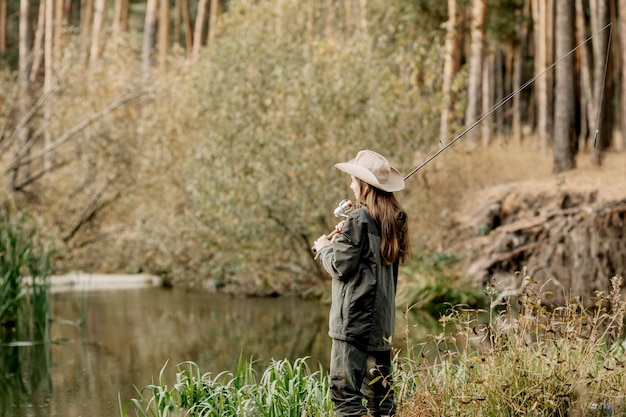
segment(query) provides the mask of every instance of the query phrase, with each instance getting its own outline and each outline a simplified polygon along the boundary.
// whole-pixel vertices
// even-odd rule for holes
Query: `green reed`
[[[37,235],[37,228],[32,225],[32,220],[24,213],[14,213],[10,205],[6,203],[0,210],[0,342],[8,343],[18,340],[43,341],[49,339],[49,330],[50,316],[48,296],[49,288],[48,276],[51,268],[50,258],[50,250],[38,242]]]
[[[273,360],[261,375],[254,368],[253,363],[240,358],[237,369],[234,373],[226,372],[215,374],[201,372],[197,364],[189,361],[179,365],[175,383],[170,389],[163,379],[163,369],[159,377],[159,384],[149,385],[139,392],[139,397],[123,405],[120,399],[120,411],[123,416],[128,416],[130,402],[134,405],[136,415],[141,416],[165,417],[175,415],[229,417],[282,417],[331,416],[331,407],[328,380],[322,371],[311,371],[306,358],[301,358],[291,362],[287,360]]]

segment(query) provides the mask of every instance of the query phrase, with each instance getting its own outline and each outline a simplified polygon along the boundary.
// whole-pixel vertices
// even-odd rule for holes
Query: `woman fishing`
[[[404,189],[404,178],[381,154],[368,150],[362,150],[349,162],[339,163],[334,166],[352,177],[350,186],[356,198],[355,210],[348,215],[347,219],[336,226],[336,233],[330,239],[325,235],[318,238],[314,245],[324,268],[332,278],[332,300],[329,323],[329,334],[332,339],[330,370],[331,396],[336,414],[340,417],[365,416],[395,416],[395,403],[391,377],[391,345],[395,324],[395,298],[399,264],[408,260],[411,255],[407,217],[393,193]]]

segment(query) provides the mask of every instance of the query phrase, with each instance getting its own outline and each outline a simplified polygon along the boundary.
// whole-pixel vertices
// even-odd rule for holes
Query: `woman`
[[[352,180],[350,186],[356,198],[356,208],[345,220],[336,226],[337,233],[330,239],[324,234],[315,241],[315,247],[324,268],[332,276],[332,301],[329,324],[329,334],[332,339],[330,371],[331,395],[335,411],[338,417],[359,416],[391,416],[395,414],[395,404],[391,382],[391,340],[394,333],[395,319],[395,297],[399,262],[406,262],[410,257],[410,248],[407,216],[392,192],[404,189],[404,179],[398,171],[390,166],[386,158],[371,150],[361,150],[353,160],[334,165],[340,170],[350,175]],[[367,399],[367,408],[363,404],[363,399]]]

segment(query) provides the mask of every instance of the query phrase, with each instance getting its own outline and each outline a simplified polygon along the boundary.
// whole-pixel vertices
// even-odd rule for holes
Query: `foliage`
[[[459,275],[455,268],[461,259],[451,254],[440,252],[431,252],[423,246],[414,250],[414,255],[410,262],[402,268],[401,277],[396,302],[398,306],[408,307],[412,310],[419,310],[427,312],[437,318],[445,314],[452,305],[464,305],[476,308],[482,308],[488,305],[488,300],[480,290],[474,289],[466,276]]]
[[[432,49],[418,43],[406,44],[406,50],[383,48],[379,41],[393,37],[397,43],[405,43],[395,27],[373,27],[371,33],[344,39],[313,34],[307,39],[307,19],[315,19],[316,6],[299,2],[283,2],[278,17],[269,10],[271,3],[235,10],[221,21],[232,32],[247,33],[239,38],[223,37],[207,55],[207,69],[200,79],[194,78],[187,84],[194,85],[200,97],[197,121],[204,135],[192,146],[193,158],[184,175],[190,211],[204,227],[199,231],[212,258],[206,260],[219,285],[248,286],[248,292],[270,292],[276,289],[296,290],[317,280],[321,272],[310,256],[311,241],[332,227],[329,211],[349,192],[346,178],[331,167],[333,163],[352,158],[358,149],[372,148],[384,153],[403,171],[412,165],[412,152],[428,141],[428,126],[435,118],[421,94],[435,85],[412,85],[406,71],[422,71],[429,77],[435,77]],[[415,123],[415,113],[424,115],[421,127]],[[385,10],[379,18],[386,19],[393,11]],[[310,8],[311,14],[300,12]]]

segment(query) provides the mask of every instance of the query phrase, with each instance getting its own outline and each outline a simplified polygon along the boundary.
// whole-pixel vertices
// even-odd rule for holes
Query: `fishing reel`
[[[337,217],[348,217],[348,216],[354,209],[353,203],[349,200],[347,199],[343,199],[335,209],[334,212],[334,216]]]
[[[333,213],[335,217],[347,217],[355,208],[352,202],[348,199],[343,199],[338,205],[335,209]],[[335,229],[331,233],[327,235],[327,238],[330,239],[339,232]],[[316,255],[315,260],[320,254],[316,253],[315,246],[311,247],[311,249]]]

